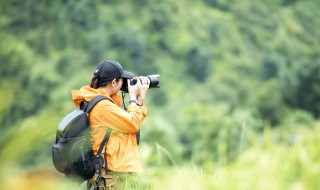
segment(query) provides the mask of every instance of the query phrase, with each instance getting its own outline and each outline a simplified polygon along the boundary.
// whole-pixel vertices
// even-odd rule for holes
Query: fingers
[[[144,97],[146,93],[149,88],[150,83],[150,79],[148,77],[140,76],[138,77],[137,78],[137,83],[134,85],[130,85],[130,80],[127,81],[128,85],[128,90],[131,95],[132,93],[132,96],[139,96]]]
[[[140,76],[139,79],[141,83],[141,85],[145,85],[149,86],[150,82],[149,78],[147,77]]]
[[[139,104],[143,105],[141,104],[143,104],[146,93],[148,91],[150,83],[150,79],[147,77],[140,76],[138,81],[139,81],[139,89],[138,100]]]
[[[130,95],[130,98],[133,99],[140,93],[140,83],[139,79],[136,85],[132,85],[131,86],[130,81],[128,78],[127,82],[128,86],[128,91]]]
[[[146,83],[149,87],[150,83],[150,79],[147,77],[145,77],[146,81]]]

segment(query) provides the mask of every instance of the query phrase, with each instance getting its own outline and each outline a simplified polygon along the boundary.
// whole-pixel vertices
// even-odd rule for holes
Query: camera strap
[[[122,96],[123,108],[126,112],[127,110],[127,106],[126,108],[124,100],[125,98],[125,94],[122,90]]]
[[[125,100],[124,102],[125,96],[125,94],[122,90],[122,97],[123,107],[125,111],[127,111],[127,107],[125,105]],[[139,145],[140,141],[140,128],[139,131],[138,131],[134,134],[136,134],[137,145]]]

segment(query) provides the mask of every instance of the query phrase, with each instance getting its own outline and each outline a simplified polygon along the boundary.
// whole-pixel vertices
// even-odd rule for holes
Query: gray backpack
[[[103,96],[96,96],[89,102],[83,102],[81,108],[73,111],[64,117],[58,126],[56,133],[56,140],[52,147],[52,155],[53,163],[56,169],[60,172],[66,174],[66,176],[81,183],[82,182],[92,178],[95,172],[99,174],[98,176],[97,182],[99,182],[101,177],[101,171],[103,163],[107,163],[107,158],[105,152],[104,159],[101,157],[101,153],[104,146],[107,142],[111,133],[111,129],[108,130],[99,148],[96,156],[93,155],[92,146],[90,138],[90,127],[88,116],[89,113],[96,104],[100,101],[106,99],[114,103],[113,101]],[[105,164],[106,173],[108,171],[107,164]]]

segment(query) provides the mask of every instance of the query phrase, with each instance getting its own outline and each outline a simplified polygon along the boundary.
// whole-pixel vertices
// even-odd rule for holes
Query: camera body
[[[156,74],[152,75],[145,76],[148,77],[150,81],[149,88],[159,88],[159,83],[160,83],[159,79],[160,75],[159,74]],[[126,93],[128,93],[128,85],[126,81],[124,81],[122,86],[120,90]],[[135,85],[137,82],[138,78],[136,77],[133,78],[128,80],[130,80],[130,85]]]

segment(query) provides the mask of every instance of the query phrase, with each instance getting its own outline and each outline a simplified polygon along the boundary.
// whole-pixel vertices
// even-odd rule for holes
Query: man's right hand
[[[137,97],[140,93],[140,87],[141,83],[140,80],[137,80],[137,83],[135,85],[131,85],[130,82],[129,78],[127,81],[128,87],[128,91],[130,96],[130,100],[136,99]]]
[[[148,77],[139,77],[139,78],[141,82],[140,89],[140,93],[138,95],[138,103],[141,105],[143,105],[143,103],[146,93],[147,92],[149,88],[150,80]]]

